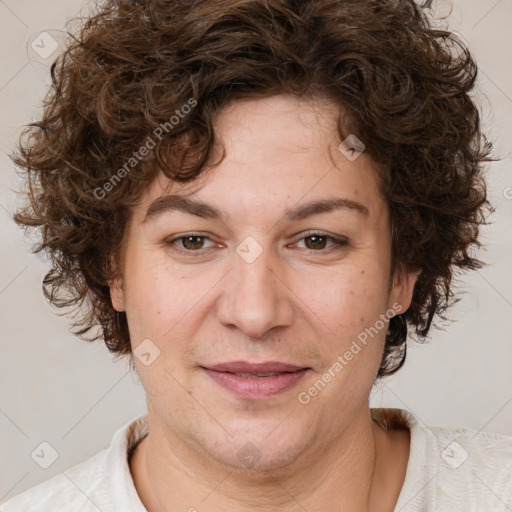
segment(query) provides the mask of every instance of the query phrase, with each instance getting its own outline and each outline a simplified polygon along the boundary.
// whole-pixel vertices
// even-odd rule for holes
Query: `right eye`
[[[203,245],[206,240],[212,240],[205,235],[194,233],[187,233],[171,239],[166,240],[165,243],[166,246],[172,246],[178,249],[178,251],[183,252],[192,253],[192,252],[196,253],[204,249]]]

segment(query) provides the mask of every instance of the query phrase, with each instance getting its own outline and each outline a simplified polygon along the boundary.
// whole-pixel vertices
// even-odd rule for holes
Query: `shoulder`
[[[31,512],[36,510],[40,512],[57,512],[67,510],[79,510],[85,512],[102,510],[107,512],[108,508],[104,508],[106,501],[105,493],[100,483],[104,481],[105,465],[108,450],[104,450],[89,459],[62,472],[50,479],[28,489],[0,505],[0,512]]]
[[[462,427],[433,426],[424,424],[414,415],[408,411],[400,409],[372,409],[372,416],[388,428],[406,426],[410,432],[410,450],[405,479],[396,509],[405,512],[414,512],[422,510],[450,511],[463,509],[469,511],[506,511],[512,509],[512,436],[499,434]]]
[[[431,448],[431,457],[429,463],[434,471],[438,471],[435,481],[436,496],[439,501],[453,499],[454,494],[458,495],[458,500],[467,500],[474,507],[478,505],[481,510],[507,510],[504,506],[512,506],[512,437],[504,435],[462,427],[455,428],[438,426],[428,427],[424,426],[426,437]]]
[[[142,415],[128,422],[115,433],[109,448],[104,450],[48,480],[21,493],[0,505],[0,512],[62,512],[72,510],[83,512],[117,512],[121,510],[141,511],[145,510],[138,496],[131,477],[129,465],[129,457],[132,449],[148,432],[147,415]]]

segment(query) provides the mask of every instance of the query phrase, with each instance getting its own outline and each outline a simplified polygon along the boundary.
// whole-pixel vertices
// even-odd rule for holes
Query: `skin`
[[[235,102],[220,112],[215,123],[219,146],[225,149],[225,159],[191,184],[171,183],[162,173],[150,186],[134,209],[125,235],[121,278],[111,282],[111,299],[116,310],[126,312],[134,351],[147,338],[160,349],[160,355],[147,367],[135,356],[136,367],[147,395],[149,434],[135,449],[130,465],[137,491],[149,512],[185,510],[212,511],[334,510],[355,511],[392,511],[404,480],[409,452],[409,430],[384,430],[371,419],[368,400],[381,360],[387,324],[306,406],[298,401],[298,393],[309,389],[364,330],[397,303],[402,313],[409,307],[417,274],[403,270],[390,275],[391,240],[388,208],[378,186],[374,163],[365,152],[352,162],[339,151],[336,125],[340,110],[333,103],[317,99],[306,102],[282,94],[269,98]],[[233,360],[256,362],[279,361],[311,368],[297,385],[274,397],[262,400],[241,399],[213,381],[200,367]],[[211,204],[226,214],[223,220],[205,219],[176,210],[162,210],[147,221],[144,216],[153,201],[170,194],[182,195]],[[287,210],[313,200],[335,197],[353,200],[368,208],[368,215],[347,208],[316,214],[301,220],[285,220]],[[263,252],[250,264],[235,249],[249,236],[257,241]],[[253,466],[246,468],[237,453],[250,441],[260,454]],[[310,237],[317,232],[350,240],[347,246],[338,246],[330,239]],[[191,232],[208,237],[190,242],[175,239]]]

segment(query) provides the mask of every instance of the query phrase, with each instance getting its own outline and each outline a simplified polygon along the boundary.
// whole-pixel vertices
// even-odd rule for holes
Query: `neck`
[[[136,448],[131,463],[135,485],[144,505],[149,512],[180,510],[219,512],[227,510],[269,512],[277,508],[292,512],[308,510],[331,510],[360,511],[375,510],[378,503],[380,511],[385,501],[392,511],[405,476],[404,457],[406,466],[408,454],[401,453],[401,470],[390,470],[388,462],[397,460],[396,439],[390,439],[386,432],[373,421],[367,408],[350,425],[346,430],[327,442],[320,441],[285,466],[267,471],[258,471],[235,468],[209,458],[200,450],[179,438],[154,415],[148,417],[150,434]]]

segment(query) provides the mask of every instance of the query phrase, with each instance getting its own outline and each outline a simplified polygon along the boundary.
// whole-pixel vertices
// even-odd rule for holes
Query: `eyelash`
[[[317,236],[331,241],[333,245],[327,248],[317,250],[313,249],[303,249],[311,253],[326,253],[333,249],[341,249],[350,245],[350,243],[348,239],[344,237],[335,237],[326,233],[312,231],[304,234],[298,241]],[[186,233],[179,236],[165,241],[164,246],[174,246],[178,252],[189,254],[197,253],[198,255],[202,254],[205,249],[189,250],[177,246],[175,242],[191,237],[196,237],[211,241],[211,237],[197,233]]]

